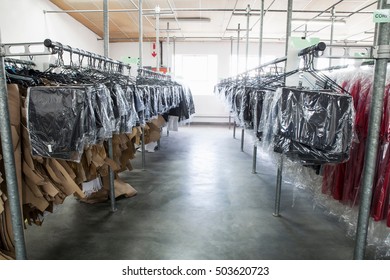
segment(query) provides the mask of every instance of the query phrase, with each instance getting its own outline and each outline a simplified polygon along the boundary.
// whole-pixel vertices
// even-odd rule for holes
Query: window
[[[183,79],[185,83],[189,86],[193,95],[209,95],[213,94],[214,86],[217,82],[217,78],[218,74],[217,55],[176,55],[174,59],[175,59],[175,74],[178,79]]]

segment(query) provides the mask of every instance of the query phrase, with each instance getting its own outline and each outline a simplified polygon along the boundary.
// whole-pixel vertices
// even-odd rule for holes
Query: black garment
[[[327,92],[311,91],[306,91],[288,88],[283,88],[278,103],[278,126],[275,135],[275,151],[282,152],[291,158],[300,160],[306,163],[312,163],[316,164],[338,162],[342,162],[348,159],[353,135],[353,110],[352,97],[348,95]]]
[[[87,137],[91,136],[88,126],[89,121],[87,121],[90,100],[86,99],[86,91],[85,87],[72,86],[58,87],[46,87],[41,86],[28,88],[27,103],[27,124],[29,132],[32,149],[32,154],[37,156],[50,157],[74,161],[79,161],[81,157]]]
[[[112,137],[112,131],[114,131],[115,119],[110,93],[108,89],[105,85],[101,84],[96,84],[98,85],[91,86],[87,88],[93,96],[94,101],[93,104],[93,108],[96,120],[96,142],[100,142],[111,137]]]
[[[127,113],[123,120],[122,132],[127,133],[131,133],[133,127],[137,125],[136,124],[139,119],[138,118],[138,114],[135,108],[134,92],[135,88],[134,85],[128,85],[123,88],[125,93],[125,97],[127,104]]]
[[[114,133],[120,133],[123,128],[123,123],[124,119],[127,114],[127,107],[128,107],[125,96],[125,93],[122,88],[119,84],[113,83],[115,84],[107,84],[111,94],[112,103],[113,105],[113,109],[115,120]]]

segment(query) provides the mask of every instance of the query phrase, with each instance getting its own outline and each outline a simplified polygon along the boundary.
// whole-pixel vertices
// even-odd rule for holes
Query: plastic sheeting
[[[311,190],[314,196],[315,205],[323,206],[328,214],[339,218],[347,227],[349,236],[354,237],[356,232],[358,211],[360,199],[360,190],[362,182],[363,169],[365,160],[366,143],[368,135],[368,125],[369,111],[372,93],[373,71],[358,69],[354,71],[337,71],[334,75],[339,84],[352,96],[356,113],[354,125],[355,133],[350,152],[350,158],[347,162],[336,164],[323,164],[322,176],[314,175],[314,170],[295,163],[287,163],[284,168],[284,176],[292,178],[291,182],[297,187],[303,187]],[[387,85],[384,93],[383,112],[379,137],[379,141],[371,207],[371,216],[368,233],[368,251],[372,258],[390,258],[390,209],[389,205],[390,197],[389,193],[390,181],[389,167],[390,157],[389,145],[390,117],[390,81],[387,79]],[[297,174],[301,174],[301,180],[297,179]]]
[[[300,196],[304,195],[305,199],[305,203],[312,203],[313,207],[318,209],[325,214],[338,219],[345,229],[347,237],[354,238],[356,233],[358,212],[358,206],[356,205],[352,207],[351,206],[329,198],[328,194],[324,194],[321,190],[321,186],[323,179],[322,175],[316,174],[315,170],[310,167],[306,167],[299,163],[287,159],[284,161],[283,174],[283,181],[294,186],[292,205],[293,208],[296,203],[301,203]],[[375,222],[374,218],[370,218],[367,241],[367,252],[370,258],[374,258],[378,259],[390,257],[390,229],[386,227],[386,222]],[[307,202],[307,192],[309,192],[312,202]],[[302,189],[306,190],[305,194],[302,194]]]
[[[91,137],[93,133],[87,125],[92,123],[88,113],[90,100],[86,98],[87,92],[85,87],[37,87],[29,88],[27,98],[27,121],[33,155],[63,159],[79,162],[83,152],[86,139]]]
[[[49,157],[79,162],[85,146],[100,143],[106,139],[111,138],[113,134],[126,133],[131,133],[133,128],[138,124],[142,125],[162,114],[177,116],[180,121],[187,120],[195,111],[191,91],[185,86],[175,83],[152,85],[135,85],[121,81],[117,83],[113,81],[105,84],[85,85],[74,86],[70,85],[52,87],[44,86],[30,88],[27,100],[28,108],[27,121],[32,147],[32,154],[36,156]]]
[[[332,92],[310,91],[288,88],[280,88],[275,96],[278,99],[274,103],[277,115],[276,124],[269,124],[274,126],[274,150],[284,154],[288,157],[306,164],[318,164],[340,162],[348,160],[353,137],[354,110],[351,96]]]
[[[291,183],[297,190],[303,188],[313,193],[313,207],[320,207],[329,215],[337,217],[346,225],[349,236],[354,237],[356,232],[361,183],[368,132],[368,119],[372,90],[373,70],[354,69],[335,71],[332,78],[346,90],[342,94],[314,91],[299,91],[295,89],[286,89],[283,97],[283,90],[273,91],[265,91],[261,94],[262,110],[259,116],[258,136],[261,141],[258,145],[262,152],[268,154],[271,161],[276,165],[280,156],[275,150],[286,154],[288,158],[284,161],[283,180]],[[390,226],[390,96],[390,82],[388,78],[384,101],[384,109],[381,126],[376,170],[375,175],[368,240],[369,252],[376,258],[390,257],[390,229],[385,226]],[[223,100],[234,115],[241,126],[245,126],[242,110],[243,90],[233,83],[216,85],[215,93]],[[295,192],[296,199],[300,192]]]
[[[96,100],[96,104],[93,106],[96,119],[96,126],[97,130],[96,134],[96,141],[99,142],[103,141],[105,139],[112,137],[112,132],[114,129],[115,122],[115,118],[113,110],[112,102],[108,88],[103,85],[99,84],[92,87],[93,86],[86,88],[91,91],[92,96],[95,95]]]
[[[256,121],[258,125],[260,120],[263,106],[262,103],[264,96],[265,92],[264,90],[260,90],[255,87],[246,87],[240,84],[237,85],[233,84],[228,84],[226,85],[220,84],[214,87],[214,92],[226,105],[229,110],[233,116],[235,120],[238,125],[247,129],[253,129]],[[257,118],[255,121],[255,110],[256,110]]]
[[[322,189],[323,193],[327,194],[346,205],[353,207],[359,204],[365,155],[366,145],[368,133],[368,125],[369,111],[372,92],[373,75],[372,71],[359,70],[354,72],[345,72],[338,75],[338,80],[346,90],[350,92],[353,97],[356,110],[356,117],[355,124],[357,141],[353,142],[350,161],[343,164],[335,165],[326,165],[324,169],[324,179],[322,183]],[[390,227],[390,213],[389,200],[390,176],[389,172],[390,156],[389,152],[390,134],[390,82],[387,81],[384,97],[382,118],[379,137],[379,145],[377,153],[377,161],[373,189],[373,195],[371,209],[371,215],[375,221],[382,221]]]

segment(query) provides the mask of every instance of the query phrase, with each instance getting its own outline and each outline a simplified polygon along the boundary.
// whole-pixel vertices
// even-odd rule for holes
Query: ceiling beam
[[[173,11],[176,12],[233,12],[234,10],[230,9],[206,8],[174,8]],[[95,9],[97,10],[50,10],[44,10],[44,13],[92,13],[103,12],[103,10]],[[313,14],[322,13],[332,13],[329,11],[305,10],[293,10],[294,13],[315,13]],[[109,10],[110,13],[119,12],[127,12],[129,13],[134,12],[138,12],[138,9],[113,9]],[[286,13],[286,10],[280,9],[270,9],[266,12],[273,13]],[[355,14],[372,14],[374,11],[360,11]],[[337,11],[337,14],[351,14],[351,11]],[[172,12],[172,9],[161,9],[161,12]],[[148,12],[154,12],[154,9],[143,9],[143,11]],[[235,13],[236,12],[245,12],[245,9],[235,9]],[[258,9],[252,9],[251,12],[262,12]]]

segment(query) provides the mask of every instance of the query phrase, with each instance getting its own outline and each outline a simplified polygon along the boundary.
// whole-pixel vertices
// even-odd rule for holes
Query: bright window
[[[175,55],[175,74],[178,79],[183,79],[185,83],[189,86],[193,95],[213,95],[214,86],[217,82],[218,70],[218,62],[217,55]]]

